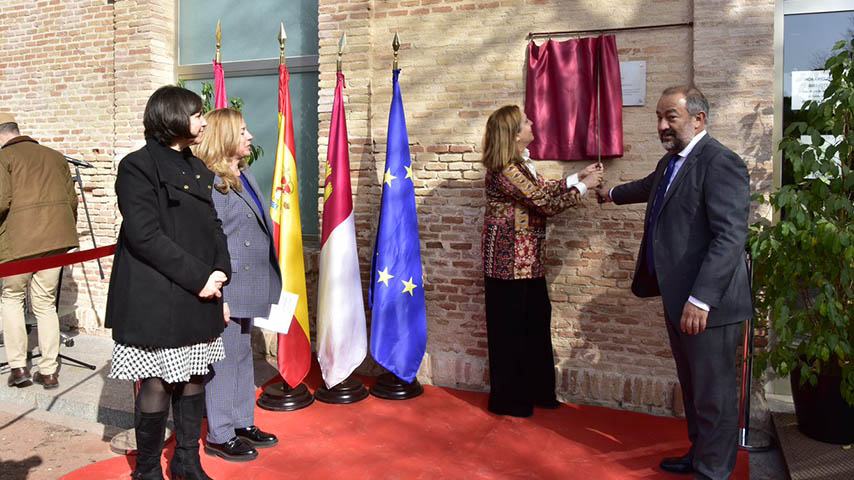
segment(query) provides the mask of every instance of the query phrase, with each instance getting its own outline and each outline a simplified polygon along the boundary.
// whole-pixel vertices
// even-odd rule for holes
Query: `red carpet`
[[[249,463],[232,463],[201,453],[202,463],[207,473],[217,480],[236,479],[244,480],[292,478],[309,479],[577,479],[590,480],[615,479],[686,478],[664,473],[656,467],[661,457],[682,455],[688,448],[685,421],[589,406],[565,405],[556,410],[537,409],[533,417],[526,419],[499,417],[486,412],[486,394],[426,386],[422,396],[407,401],[386,401],[371,396],[361,402],[348,405],[332,405],[316,402],[303,410],[279,413],[256,409],[256,424],[279,435],[280,444],[274,448],[259,450],[259,458]],[[69,480],[129,479],[133,457],[117,457],[73,472],[62,478]],[[747,452],[740,452],[733,479],[749,479],[749,461]],[[173,439],[167,445],[165,458],[171,458],[175,444]],[[314,371],[309,386],[319,386],[319,376]]]

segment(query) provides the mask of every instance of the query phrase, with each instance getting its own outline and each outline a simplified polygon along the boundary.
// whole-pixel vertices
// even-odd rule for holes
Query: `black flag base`
[[[382,374],[378,377],[376,382],[371,389],[370,393],[375,396],[383,399],[392,400],[404,400],[413,398],[422,394],[424,390],[421,384],[415,379],[410,383],[403,380],[390,372]]]
[[[351,376],[343,381],[331,388],[328,388],[324,385],[316,390],[315,396],[318,401],[331,404],[348,404],[358,402],[365,399],[369,394],[363,383],[359,380]]]
[[[305,385],[301,383],[295,388],[290,387],[285,380],[281,382],[271,384],[265,387],[263,392],[256,403],[260,408],[273,411],[295,411],[307,407],[313,403],[314,397]]]

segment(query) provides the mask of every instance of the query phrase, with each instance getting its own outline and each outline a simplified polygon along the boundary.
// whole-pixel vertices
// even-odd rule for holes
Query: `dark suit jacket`
[[[274,227],[267,208],[261,211],[245,188],[239,192],[230,188],[227,194],[223,194],[214,188],[212,197],[226,237],[232,265],[232,276],[228,285],[223,288],[223,300],[228,303],[232,317],[239,318],[265,317],[269,315],[271,305],[278,302],[282,289],[281,275],[273,238]],[[242,173],[261,201],[261,191],[252,173],[247,168]],[[215,176],[214,185],[221,184],[223,179]]]
[[[654,230],[649,232],[649,219],[656,190],[671,155],[663,156],[653,173],[643,179],[615,187],[610,195],[615,204],[647,202],[644,233],[631,290],[639,297],[662,296],[667,317],[678,326],[685,303],[691,295],[711,306],[706,326],[711,327],[739,322],[751,317],[753,312],[745,259],[749,209],[749,176],[744,161],[735,153],[707,135],[695,145],[678,172],[664,198]],[[653,237],[656,278],[651,278],[647,271],[645,249],[649,235]]]
[[[231,268],[226,239],[211,198],[211,188],[214,175],[188,149],[178,152],[149,139],[145,147],[128,155],[119,164],[116,182],[118,205],[123,217],[112,268],[106,310],[106,326],[112,328],[113,340],[125,344],[160,347],[177,347],[212,340],[221,334],[224,328],[222,299],[203,299],[198,296],[213,271],[219,270],[231,277]]]

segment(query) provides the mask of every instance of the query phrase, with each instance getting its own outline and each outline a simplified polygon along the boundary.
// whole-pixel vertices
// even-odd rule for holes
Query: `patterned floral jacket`
[[[544,257],[546,230],[546,219],[580,202],[581,197],[577,189],[567,186],[566,179],[545,181],[541,175],[532,173],[524,164],[511,163],[501,172],[487,172],[485,183],[487,200],[482,237],[482,248],[484,272],[486,277],[509,280],[545,277]]]

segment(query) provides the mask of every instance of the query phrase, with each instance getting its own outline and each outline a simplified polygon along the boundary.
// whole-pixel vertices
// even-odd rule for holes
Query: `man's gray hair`
[[[19,128],[17,124],[18,123],[10,122],[0,124],[0,135],[9,134],[20,135]]]
[[[710,108],[708,101],[699,89],[693,86],[675,86],[667,88],[663,91],[662,96],[674,94],[683,94],[686,100],[686,109],[691,115],[695,115],[701,112],[705,114],[707,124],[708,122]]]

